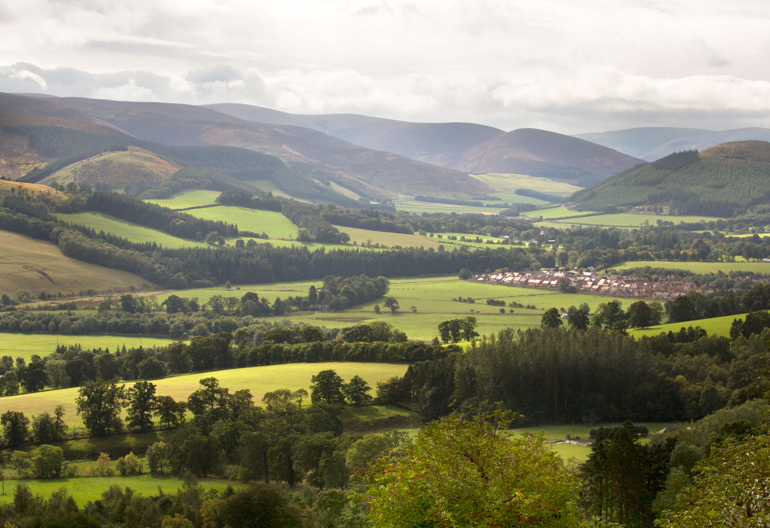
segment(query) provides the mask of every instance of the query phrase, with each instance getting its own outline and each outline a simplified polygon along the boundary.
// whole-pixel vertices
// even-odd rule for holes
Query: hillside
[[[131,286],[139,288],[149,281],[130,273],[83,262],[65,256],[55,244],[38,240],[22,235],[0,230],[0,292],[15,298],[18,291],[27,290],[35,298],[42,289],[49,294],[74,294],[91,289],[101,292],[127,289]]]
[[[361,147],[308,128],[286,125],[267,125],[248,122],[207,108],[175,104],[121,102],[76,98],[60,98],[55,103],[87,115],[98,122],[104,121],[138,138],[174,146],[200,146],[211,145],[237,147],[275,156],[291,164],[311,177],[317,177],[322,181],[331,178],[344,187],[350,186],[355,192],[372,197],[395,197],[400,194],[420,194],[455,197],[477,196],[493,190],[461,172],[388,153]]]
[[[255,106],[242,104],[214,104],[207,107],[231,116],[253,122],[298,126],[308,128],[325,133],[342,140],[374,150],[390,152],[413,159],[442,166],[451,166],[458,161],[461,154],[477,145],[504,134],[504,131],[492,127],[470,123],[414,123],[353,114],[306,115],[292,114]]]
[[[525,174],[547,178],[584,187],[598,182],[603,179],[636,165],[640,160],[605,147],[577,138],[537,129],[518,129],[492,139],[465,152],[453,168],[475,174],[494,173]]]
[[[111,128],[99,124],[58,117],[53,117],[22,113],[0,113],[0,177],[5,177],[11,179],[18,179],[30,171],[43,165],[58,156],[46,151],[45,145],[30,144],[27,137],[23,134],[18,133],[18,127],[40,126],[61,128],[108,137],[126,136]],[[7,108],[2,105],[4,99],[0,93],[0,108]],[[23,104],[18,110],[24,110]]]
[[[760,128],[746,128],[724,131],[714,131],[702,129],[667,127],[641,127],[630,129],[597,133],[580,134],[575,136],[619,151],[629,155],[649,161],[653,161],[678,151],[689,150],[704,150],[721,143],[751,140],[770,141],[770,129]]]
[[[41,180],[41,184],[48,185],[55,182],[62,186],[72,182],[79,184],[86,184],[94,188],[102,190],[124,190],[128,185],[139,181],[143,187],[162,184],[181,168],[179,164],[169,161],[154,153],[137,147],[128,147],[127,151],[108,152],[68,166]]]
[[[770,203],[770,143],[762,141],[745,141],[728,143],[709,148],[700,153],[693,151],[672,154],[657,161],[635,167],[590,188],[575,193],[570,200],[574,201],[581,210],[603,210],[607,205],[624,207],[641,206],[656,206],[667,207],[675,214],[699,214],[728,217],[743,213],[755,206]]]

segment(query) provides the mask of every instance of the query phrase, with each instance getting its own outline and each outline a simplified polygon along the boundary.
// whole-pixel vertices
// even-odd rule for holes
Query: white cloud
[[[352,112],[419,121],[473,120],[507,129],[535,125],[567,133],[658,124],[720,128],[770,125],[770,72],[765,66],[770,47],[770,4],[762,0],[745,0],[735,5],[716,0],[596,0],[589,3],[559,0],[287,0],[280,2],[238,0],[68,0],[0,0],[0,90],[190,103],[243,102],[299,113]]]

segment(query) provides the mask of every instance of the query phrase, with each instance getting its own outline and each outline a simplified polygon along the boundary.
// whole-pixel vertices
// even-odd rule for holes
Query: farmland
[[[116,236],[125,238],[133,242],[140,243],[154,242],[166,248],[207,247],[205,243],[181,238],[170,235],[162,231],[150,228],[112,217],[103,213],[95,212],[84,212],[69,214],[57,214],[56,216],[61,220],[68,223],[82,225],[93,229],[98,232],[102,231]]]
[[[178,400],[186,400],[191,393],[198,389],[199,380],[208,377],[217,377],[222,387],[229,388],[231,392],[243,389],[250,390],[257,404],[261,403],[264,393],[282,388],[294,390],[301,388],[309,389],[312,376],[323,370],[332,369],[346,380],[358,375],[365,379],[371,387],[394,376],[402,376],[406,370],[406,365],[369,363],[329,363],[305,363],[274,365],[181,375],[154,381],[159,395],[168,395]],[[65,421],[71,426],[81,426],[82,422],[76,414],[75,399],[78,393],[78,388],[68,388],[0,398],[0,414],[10,409],[23,412],[28,416],[51,411],[58,405],[63,405],[66,413]]]
[[[15,298],[18,291],[27,290],[34,296],[43,289],[50,294],[73,294],[91,289],[98,291],[117,291],[127,289],[131,286],[139,288],[148,283],[145,279],[127,272],[115,270],[76,260],[64,255],[55,244],[35,239],[22,235],[0,230],[0,293],[7,293],[11,298]]]
[[[535,224],[544,227],[558,227],[565,228],[573,225],[598,227],[617,227],[636,228],[648,225],[655,226],[659,220],[678,224],[683,222],[688,223],[706,222],[718,220],[716,218],[700,216],[673,216],[619,213],[620,214],[606,214],[573,218],[567,218],[560,220],[553,220],[546,222],[540,222]],[[541,215],[541,211],[537,211],[528,213],[534,217]],[[571,212],[575,214],[583,214],[578,212]],[[551,216],[545,217],[543,218],[555,218]]]
[[[145,337],[132,337],[101,335],[69,335],[1,333],[0,338],[0,356],[22,357],[28,363],[33,355],[44,356],[53,353],[58,345],[67,346],[79,344],[85,349],[109,349],[113,352],[124,346],[130,348],[142,346],[146,348],[158,346],[164,346],[172,342],[171,340]]]
[[[479,334],[489,335],[507,327],[519,328],[538,327],[544,310],[553,307],[566,309],[586,302],[593,310],[599,305],[615,298],[586,294],[563,294],[555,290],[545,290],[468,282],[452,277],[424,277],[420,278],[399,278],[391,280],[390,296],[398,300],[401,308],[395,315],[384,309],[377,315],[373,308],[375,304],[382,305],[382,300],[366,303],[338,313],[297,313],[286,316],[287,320],[335,328],[350,326],[361,322],[384,321],[403,331],[412,339],[429,340],[437,335],[437,324],[449,319],[460,318],[471,315],[477,318]],[[212,295],[241,296],[248,291],[253,291],[272,300],[276,297],[306,295],[310,285],[321,286],[321,281],[304,281],[302,282],[264,284],[250,286],[242,285],[238,291],[215,288],[185,291],[184,296],[198,297],[200,302],[206,302]],[[500,315],[500,306],[490,306],[485,303],[487,298],[536,306],[536,309],[515,308],[512,315],[506,305],[506,315]],[[472,304],[451,301],[458,297],[473,297],[476,302]],[[157,301],[161,302],[170,294],[160,294]],[[416,312],[411,311],[412,306],[416,307]]]
[[[207,205],[214,204],[217,197],[220,193],[216,191],[200,190],[193,190],[180,193],[168,199],[158,199],[144,200],[150,203],[153,203],[176,210]]]
[[[676,333],[682,328],[695,327],[700,327],[707,331],[708,333],[728,337],[732,323],[735,319],[744,320],[745,314],[735,315],[696,320],[679,323],[666,324],[647,328],[630,330],[629,334],[637,338],[644,336],[654,336],[663,332],[667,333],[670,331]]]
[[[555,219],[579,216],[590,214],[589,212],[585,212],[570,210],[563,206],[557,206],[548,208],[540,209],[533,211],[522,213],[523,216],[528,216],[534,218],[541,217],[545,219]],[[568,220],[571,222],[574,220]]]
[[[184,211],[188,214],[203,219],[224,222],[237,225],[239,230],[260,233],[265,232],[270,238],[289,239],[296,238],[299,228],[281,213],[277,212],[250,209],[231,206],[218,206]]]
[[[339,230],[350,235],[351,241],[359,245],[370,244],[380,244],[381,246],[390,247],[398,246],[405,247],[420,247],[436,249],[441,245],[432,239],[413,234],[393,233],[337,226]]]
[[[734,271],[760,273],[770,273],[770,264],[759,262],[690,262],[668,261],[630,261],[611,266],[611,269],[620,271],[625,269],[649,266],[649,267],[680,270],[685,270],[696,274],[723,273],[728,273]]]
[[[95,501],[102,498],[102,493],[106,492],[111,486],[118,486],[122,488],[130,487],[135,492],[140,495],[158,495],[161,489],[164,493],[173,493],[182,487],[184,480],[177,478],[154,477],[149,475],[140,475],[136,476],[94,477],[44,480],[29,480],[23,482],[30,486],[34,493],[46,498],[63,487],[70,493],[81,508],[87,501]],[[5,504],[13,501],[13,494],[17,484],[16,480],[5,482],[6,495],[0,495],[0,504]],[[214,489],[220,491],[224,491],[228,485],[226,481],[204,480],[199,483],[205,490]]]

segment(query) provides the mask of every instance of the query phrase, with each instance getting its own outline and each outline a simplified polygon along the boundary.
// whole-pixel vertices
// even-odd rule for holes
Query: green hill
[[[753,208],[770,203],[770,143],[762,141],[741,141],[718,145],[700,152],[688,151],[671,154],[652,163],[641,164],[589,188],[576,193],[570,198],[580,210],[603,210],[610,206],[625,208],[640,206],[657,207],[678,215],[702,215],[730,217],[742,214]]]

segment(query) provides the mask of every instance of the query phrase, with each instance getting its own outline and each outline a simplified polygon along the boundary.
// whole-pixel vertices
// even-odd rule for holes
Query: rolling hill
[[[488,126],[469,123],[415,123],[351,114],[304,115],[287,113],[256,106],[241,104],[214,104],[207,107],[231,116],[253,122],[304,127],[328,134],[339,139],[374,150],[390,152],[413,159],[437,165],[450,167],[459,160],[461,154],[477,145],[504,134],[502,130]]]
[[[497,173],[522,174],[543,177],[584,187],[598,182],[636,165],[640,160],[588,141],[564,135],[537,129],[518,129],[492,139],[465,152],[453,168],[474,174]]]
[[[275,156],[292,165],[312,177],[331,178],[344,187],[350,186],[359,194],[375,197],[396,197],[400,194],[421,194],[452,197],[476,196],[491,192],[491,188],[461,172],[414,160],[393,154],[361,147],[308,128],[288,125],[270,125],[248,122],[208,108],[177,104],[120,102],[77,98],[61,98],[52,103],[47,100],[34,100],[39,106],[31,105],[30,113],[50,111],[43,103],[66,107],[79,115],[85,114],[96,123],[105,122],[137,138],[175,146],[222,146],[237,147]],[[30,97],[12,96],[26,100]]]
[[[643,127],[623,130],[582,134],[575,136],[619,151],[629,155],[649,161],[653,161],[678,151],[689,150],[704,150],[721,143],[751,140],[770,141],[770,129],[760,128],[746,128],[724,131],[714,131],[702,129],[667,127]]]
[[[22,235],[0,230],[0,293],[6,293],[12,298],[16,298],[16,292],[27,289],[34,297],[42,290],[49,294],[74,294],[92,289],[98,292],[114,291],[127,289],[131,286],[141,288],[143,284],[156,288],[156,286],[147,284],[147,280],[133,274],[84,262],[65,256],[55,244],[35,239]]]
[[[168,160],[152,152],[136,147],[128,147],[127,151],[112,151],[70,165],[41,180],[41,184],[48,185],[55,182],[62,186],[72,182],[79,184],[86,184],[98,190],[124,190],[127,186],[140,180],[143,187],[159,185],[166,181],[182,167],[178,164]]]
[[[609,205],[623,207],[646,206],[667,207],[674,214],[696,214],[729,217],[744,213],[752,207],[770,203],[770,143],[762,141],[742,141],[721,144],[700,152],[688,151],[672,154],[654,162],[637,166],[589,188],[576,193],[569,199],[576,203],[577,208],[585,210],[602,210]]]

